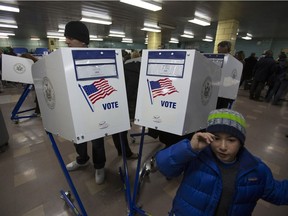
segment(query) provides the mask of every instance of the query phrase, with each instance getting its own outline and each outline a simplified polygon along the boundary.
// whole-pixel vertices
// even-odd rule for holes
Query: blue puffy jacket
[[[210,145],[200,152],[193,151],[189,140],[185,139],[174,145],[157,153],[156,158],[157,165],[161,173],[168,177],[176,177],[183,173],[183,178],[173,202],[173,206],[171,211],[171,215],[180,216],[213,216],[220,198],[222,189],[222,184],[220,171],[215,161],[215,157],[212,152]],[[229,212],[228,216],[247,216],[251,215],[256,203],[260,198],[274,204],[279,205],[288,204],[288,180],[278,181],[274,179],[270,170],[262,161],[251,154],[243,147],[239,155],[240,166],[237,176],[237,181],[235,185],[235,194]]]

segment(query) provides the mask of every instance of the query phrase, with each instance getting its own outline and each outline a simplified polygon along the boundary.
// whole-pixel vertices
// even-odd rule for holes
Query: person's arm
[[[266,181],[264,193],[262,197],[262,199],[268,202],[272,203],[276,205],[288,205],[288,180],[279,181],[274,179],[270,169],[264,164],[264,168],[266,171]]]
[[[158,152],[155,157],[156,161],[156,165],[159,171],[163,174],[168,177],[174,177],[178,176],[182,173],[186,166],[188,162],[190,162],[193,158],[197,156],[198,152],[203,149],[213,141],[214,135],[210,133],[205,133],[199,132],[194,134],[191,140],[185,139],[165,149]]]

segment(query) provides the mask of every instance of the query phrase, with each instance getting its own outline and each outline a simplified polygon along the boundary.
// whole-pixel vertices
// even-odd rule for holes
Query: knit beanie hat
[[[218,109],[210,112],[208,118],[206,131],[212,133],[219,133],[224,132],[222,133],[227,133],[239,139],[242,145],[244,145],[246,132],[246,123],[244,117],[239,113],[235,111],[228,109]]]
[[[85,43],[87,46],[89,43],[89,31],[85,24],[79,21],[71,21],[67,23],[65,27],[65,31],[64,36],[66,37],[70,37],[78,40]]]

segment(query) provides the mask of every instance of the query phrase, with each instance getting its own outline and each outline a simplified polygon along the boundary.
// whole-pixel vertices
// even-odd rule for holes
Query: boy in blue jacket
[[[207,127],[206,132],[198,132],[193,135],[191,141],[186,139],[157,153],[156,158],[156,164],[161,173],[170,178],[178,176],[183,173],[183,178],[173,202],[173,206],[170,215],[175,216],[250,216],[259,199],[278,205],[288,205],[288,180],[278,181],[273,178],[271,171],[260,159],[252,155],[244,146],[246,130],[246,125],[244,117],[239,113],[235,111],[227,109],[219,109],[211,112],[208,117]]]

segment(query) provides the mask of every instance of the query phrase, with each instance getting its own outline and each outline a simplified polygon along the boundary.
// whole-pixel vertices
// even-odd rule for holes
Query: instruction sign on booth
[[[121,50],[107,49],[77,48],[61,48],[35,63],[32,68],[32,73],[44,127],[46,131],[50,132],[77,143],[81,143],[130,129],[130,124],[127,101],[122,59]]]
[[[221,78],[220,67],[212,62],[195,50],[143,50],[141,63],[141,67],[135,117],[135,124],[179,135],[184,135],[206,127],[206,123],[207,117],[210,111],[216,108],[217,99],[219,90],[219,86]]]

